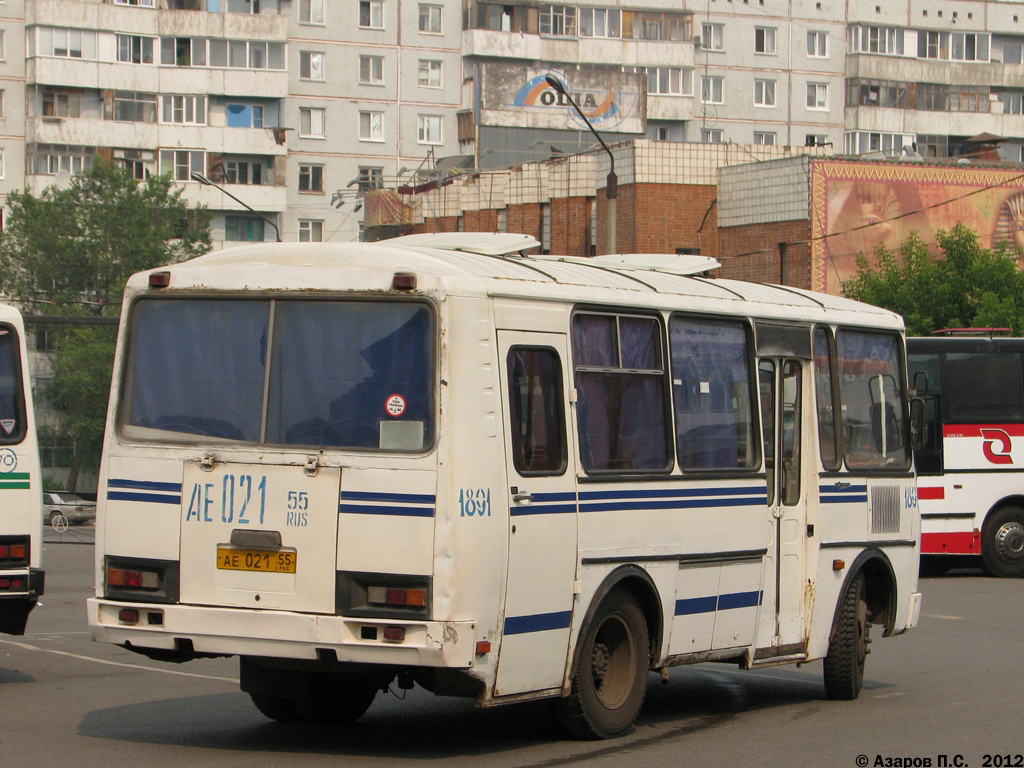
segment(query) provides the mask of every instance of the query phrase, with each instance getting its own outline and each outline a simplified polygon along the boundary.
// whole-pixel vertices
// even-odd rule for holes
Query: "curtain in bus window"
[[[276,306],[272,370],[270,380],[266,441],[272,443],[356,448],[422,450],[432,438],[432,371],[431,314],[424,304],[408,303],[279,301]]]
[[[565,468],[564,416],[562,402],[561,373],[557,355],[554,350],[538,348],[515,348],[508,352],[508,378],[513,462],[520,474],[561,474]]]
[[[909,466],[909,454],[906,446],[902,398],[903,384],[900,363],[898,338],[892,335],[841,330],[837,335],[844,454],[848,468],[905,468]]]
[[[840,464],[833,399],[832,362],[828,334],[825,328],[818,328],[814,330],[813,345],[816,401],[820,456],[825,469],[837,469]]]
[[[18,340],[12,332],[5,328],[0,328],[0,442],[6,441],[19,434],[18,413],[18,406],[20,389],[18,357],[19,349]]]
[[[1018,422],[1024,420],[1024,404],[1022,400],[1022,383],[1020,357],[1017,353],[998,354],[986,353],[978,354],[948,352],[946,356],[947,377],[945,387],[950,413],[950,422],[986,422],[995,423]]]
[[[648,470],[665,469],[669,463],[663,368],[660,362],[660,324],[653,318],[618,317],[613,315],[593,315],[580,313],[573,318],[573,341],[578,395],[577,410],[581,460],[586,470]]]
[[[753,414],[750,390],[748,334],[743,323],[675,316],[670,325],[673,396],[676,419],[677,457],[683,469],[721,469],[753,467],[758,459],[754,441]]]
[[[260,428],[269,303],[264,301],[162,300],[141,300],[135,307],[130,334],[128,425],[234,440],[258,441]]]

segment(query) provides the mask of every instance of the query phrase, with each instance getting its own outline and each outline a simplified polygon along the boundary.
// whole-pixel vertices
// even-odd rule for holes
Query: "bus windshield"
[[[403,302],[203,299],[149,299],[138,302],[133,311],[121,413],[122,432],[128,437],[185,442],[192,436],[239,442],[361,449],[423,451],[433,440],[433,315],[425,303]]]

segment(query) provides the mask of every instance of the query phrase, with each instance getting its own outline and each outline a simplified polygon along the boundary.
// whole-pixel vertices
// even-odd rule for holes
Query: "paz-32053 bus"
[[[642,705],[649,671],[712,659],[749,668],[824,658],[825,692],[832,698],[855,698],[861,688],[870,625],[894,636],[917,624],[919,518],[911,460],[902,320],[890,312],[806,291],[693,276],[713,266],[707,258],[616,256],[581,259],[521,255],[539,244],[527,236],[457,234],[368,243],[238,247],[137,275],[127,285],[100,479],[95,596],[88,601],[92,636],[165,661],[222,655],[240,656],[241,687],[271,719],[346,722],[363,715],[377,692],[392,684],[475,698],[481,707],[548,696],[572,735],[611,738],[629,730]]]
[[[29,614],[35,606],[44,589],[44,573],[40,567],[42,550],[42,493],[39,458],[26,357],[25,333],[20,313],[10,305],[0,304],[0,633],[19,635],[24,633]]]

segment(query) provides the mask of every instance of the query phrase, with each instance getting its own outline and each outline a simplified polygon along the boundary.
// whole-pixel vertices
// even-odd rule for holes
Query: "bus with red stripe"
[[[928,429],[924,447],[914,453],[918,475],[918,498],[922,516],[922,552],[924,565],[942,570],[966,555],[978,561],[989,576],[1024,577],[1024,369],[1024,338],[952,334],[926,338],[907,338],[908,364],[912,386],[927,399]]]

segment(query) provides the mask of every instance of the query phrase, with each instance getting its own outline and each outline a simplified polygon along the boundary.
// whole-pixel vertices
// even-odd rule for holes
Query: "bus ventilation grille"
[[[900,532],[901,490],[900,486],[871,487],[870,499],[871,503],[871,533],[876,534],[891,534]]]

